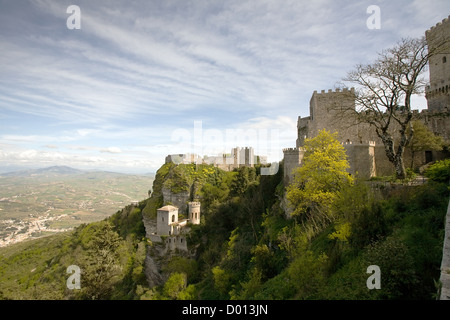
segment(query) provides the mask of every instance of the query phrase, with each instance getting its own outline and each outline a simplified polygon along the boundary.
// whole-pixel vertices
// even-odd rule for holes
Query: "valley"
[[[85,172],[75,170],[71,171],[64,167],[52,167],[45,170],[28,171],[0,175],[0,247],[30,239],[66,231],[81,224],[101,220],[113,214],[118,210],[131,203],[141,201],[148,197],[148,190],[152,188],[153,175],[130,175],[108,172]]]

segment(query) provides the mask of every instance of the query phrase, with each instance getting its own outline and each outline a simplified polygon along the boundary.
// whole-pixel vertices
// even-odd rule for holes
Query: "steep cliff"
[[[192,164],[188,165],[184,164],[176,165],[172,163],[166,163],[157,171],[153,186],[153,191],[145,207],[142,212],[142,218],[146,233],[146,238],[151,238],[150,235],[156,231],[156,213],[158,208],[170,204],[178,207],[180,216],[187,216],[187,205],[189,201],[201,198],[200,191],[203,184],[207,182],[213,182],[217,180],[223,171],[210,165],[196,165]],[[185,252],[169,250],[166,244],[154,242],[149,245],[145,262],[145,274],[150,288],[157,287],[165,282],[167,276],[163,271],[167,264],[174,255],[183,256],[188,259],[195,255],[195,249],[190,248],[189,252]]]
[[[152,219],[156,218],[156,210],[165,205],[170,204],[179,208],[179,214],[187,214],[187,203],[192,200],[202,198],[199,192],[203,184],[207,182],[211,183],[219,179],[225,172],[211,165],[180,164],[178,165],[171,163],[166,163],[157,171],[153,185],[151,197],[148,199],[147,204],[143,211],[143,215],[145,219]]]

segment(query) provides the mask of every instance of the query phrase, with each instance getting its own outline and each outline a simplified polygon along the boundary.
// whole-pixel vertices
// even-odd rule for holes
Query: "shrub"
[[[377,242],[370,245],[364,255],[367,266],[371,265],[375,265],[379,266],[381,274],[381,289],[376,291],[380,299],[414,299],[417,286],[419,282],[414,266],[414,260],[404,242],[395,236],[389,236],[386,240]]]
[[[446,159],[437,162],[430,166],[427,170],[425,174],[427,177],[434,181],[448,183],[450,180],[450,159]]]

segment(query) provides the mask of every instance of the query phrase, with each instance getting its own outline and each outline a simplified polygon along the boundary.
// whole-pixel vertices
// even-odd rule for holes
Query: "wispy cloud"
[[[382,49],[391,45],[404,36],[422,36],[426,30],[444,17],[449,8],[448,0],[433,0],[425,5],[423,1],[377,1],[382,13],[382,30],[371,31],[366,28],[367,8],[373,1],[352,2],[327,0],[313,1],[283,0],[183,1],[179,0],[126,2],[115,0],[102,3],[83,0],[77,2],[81,9],[82,30],[67,30],[66,25],[68,1],[32,0],[20,2],[4,2],[0,14],[0,122],[0,141],[3,145],[3,161],[25,158],[40,160],[62,158],[99,164],[103,158],[132,163],[127,157],[138,157],[141,164],[146,164],[146,157],[162,162],[163,156],[175,144],[169,139],[176,129],[191,130],[195,121],[203,121],[206,127],[224,132],[229,129],[279,130],[281,147],[295,145],[297,115],[306,116],[309,112],[309,99],[313,91],[331,88],[356,63],[369,61]]]

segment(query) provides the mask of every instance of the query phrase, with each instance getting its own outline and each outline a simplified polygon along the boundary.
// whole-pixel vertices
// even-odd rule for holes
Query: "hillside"
[[[41,168],[35,169],[31,169],[23,170],[8,172],[0,174],[0,176],[9,177],[17,177],[34,176],[38,175],[45,176],[53,175],[54,176],[62,175],[79,174],[83,173],[83,171],[73,168],[66,166],[53,166],[51,167]]]
[[[336,216],[320,228],[313,228],[310,220],[286,216],[282,205],[285,193],[281,170],[274,176],[261,176],[258,168],[241,168],[233,172],[225,172],[210,166],[179,165],[167,164],[161,167],[156,174],[151,197],[134,205],[129,205],[105,220],[77,227],[74,231],[27,242],[0,249],[0,278],[2,282],[0,297],[10,299],[237,299],[414,299],[428,300],[436,297],[442,253],[445,215],[449,197],[448,180],[441,171],[430,168],[430,180],[422,185],[412,186],[395,183],[361,181],[343,190],[332,208]],[[153,219],[157,206],[165,203],[163,190],[171,190],[170,197],[186,193],[202,202],[202,223],[193,227],[188,238],[188,246],[195,251],[195,256],[191,257],[174,252],[160,258],[160,273],[164,281],[160,285],[149,287],[145,260],[154,245],[145,236],[144,219]],[[73,264],[84,270],[81,280],[81,290],[68,290],[66,268]],[[366,271],[369,265],[378,265],[382,273],[381,290],[368,290],[366,282],[369,276]]]
[[[0,175],[0,247],[13,243],[71,229],[83,223],[87,223],[104,219],[133,201],[137,201],[147,198],[153,181],[153,177],[147,176],[130,175],[108,172],[87,172],[67,167],[60,166],[31,170],[18,171]]]

